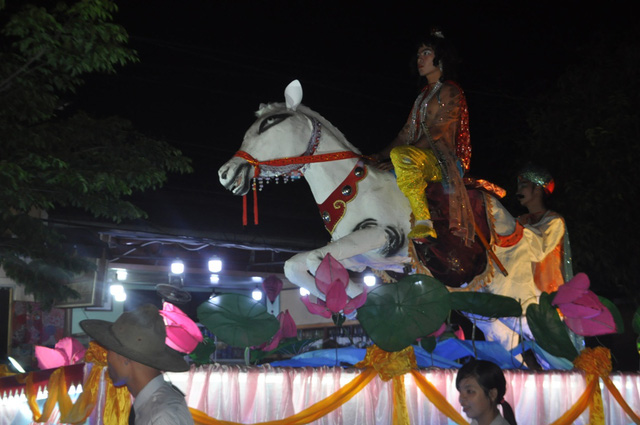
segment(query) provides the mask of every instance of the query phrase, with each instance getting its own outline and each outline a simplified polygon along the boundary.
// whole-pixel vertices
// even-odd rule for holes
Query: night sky
[[[177,225],[217,226],[223,221],[227,230],[266,236],[285,233],[320,241],[328,240],[307,185],[300,182],[283,187],[271,187],[260,194],[262,227],[245,229],[240,226],[241,200],[223,189],[217,180],[217,169],[239,148],[243,134],[254,120],[253,113],[261,103],[283,100],[283,88],[294,79],[301,80],[304,91],[303,103],[325,116],[366,154],[375,152],[390,142],[405,121],[420,85],[414,72],[416,41],[436,25],[456,46],[463,61],[459,71],[459,82],[465,91],[469,105],[473,151],[471,174],[504,186],[512,195],[515,190],[515,171],[527,160],[508,141],[513,134],[524,136],[528,109],[536,104],[538,94],[553,87],[574,58],[576,49],[597,31],[633,24],[630,2],[615,2],[616,7],[590,6],[578,1],[521,3],[509,1],[384,2],[299,0],[283,1],[139,0],[121,3],[115,20],[129,31],[132,47],[138,52],[141,62],[121,68],[117,76],[93,76],[79,93],[74,104],[97,115],[117,115],[130,119],[139,131],[168,141],[194,160],[195,173],[188,176],[172,176],[162,193],[144,194],[141,206]],[[504,201],[514,214],[522,213],[510,195]],[[205,214],[206,219],[190,217]]]
[[[73,104],[98,116],[118,115],[130,119],[140,132],[166,140],[193,159],[194,175],[172,176],[163,191],[144,194],[138,201],[153,219],[175,226],[253,235],[266,243],[275,236],[291,236],[318,247],[329,239],[306,184],[302,182],[267,189],[260,194],[260,226],[241,227],[241,199],[224,190],[217,179],[217,169],[237,151],[260,103],[282,101],[285,85],[298,78],[304,88],[304,103],[331,121],[365,154],[376,152],[392,140],[405,121],[420,86],[414,73],[416,42],[435,25],[456,45],[463,61],[458,78],[469,104],[473,151],[471,174],[500,184],[510,192],[504,202],[514,215],[524,212],[515,201],[515,171],[528,160],[509,141],[509,137],[527,136],[527,112],[538,103],[538,95],[555,87],[560,76],[575,62],[577,49],[586,46],[594,34],[636,26],[630,1],[599,2],[569,1],[440,1],[386,2],[298,0],[223,1],[217,0],[139,0],[122,2],[115,20],[130,33],[130,44],[138,53],[141,62],[121,68],[117,76],[91,76]]]

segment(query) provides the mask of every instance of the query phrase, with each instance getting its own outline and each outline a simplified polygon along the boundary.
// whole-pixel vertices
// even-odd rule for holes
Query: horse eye
[[[291,114],[288,114],[278,114],[267,117],[261,122],[258,133],[259,135],[268,129],[278,124],[287,118],[291,116]]]

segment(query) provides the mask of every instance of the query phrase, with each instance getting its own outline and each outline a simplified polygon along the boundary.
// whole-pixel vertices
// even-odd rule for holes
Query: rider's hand
[[[379,161],[373,164],[374,167],[379,169],[383,171],[390,171],[394,169],[394,167],[390,159],[386,159],[388,160]]]
[[[376,153],[369,156],[370,160],[370,165],[383,171],[389,171],[394,169],[393,165],[390,159],[388,158],[384,158],[383,159],[381,155]]]

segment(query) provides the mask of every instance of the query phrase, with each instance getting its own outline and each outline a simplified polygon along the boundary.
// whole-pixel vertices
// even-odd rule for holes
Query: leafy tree
[[[573,64],[559,80],[557,86],[543,95],[539,107],[534,108],[529,117],[531,136],[518,141],[521,156],[550,169],[558,185],[557,191],[552,197],[554,208],[565,216],[573,250],[574,269],[589,274],[595,293],[638,303],[638,231],[635,219],[637,200],[639,196],[636,171],[640,160],[640,70],[637,65],[640,61],[639,36],[637,28],[622,27],[604,32],[593,31],[591,40],[585,40],[584,46],[574,52]]]
[[[90,270],[93,264],[77,254],[58,231],[40,217],[57,207],[81,208],[96,217],[108,218],[116,222],[126,219],[144,217],[145,213],[127,199],[135,192],[158,188],[166,181],[168,172],[191,172],[190,160],[165,142],[150,139],[135,131],[130,123],[120,118],[95,119],[80,111],[71,111],[65,102],[83,82],[83,75],[96,72],[115,73],[116,67],[137,61],[136,53],[127,47],[128,36],[124,28],[112,22],[117,5],[108,0],[81,0],[76,2],[60,3],[50,8],[19,2],[14,11],[0,1],[0,125],[2,142],[0,146],[0,265],[8,275],[47,306],[76,294],[66,285],[74,274]]]

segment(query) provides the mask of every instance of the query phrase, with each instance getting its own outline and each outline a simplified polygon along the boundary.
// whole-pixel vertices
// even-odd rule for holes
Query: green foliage
[[[413,343],[417,338],[426,336],[436,331],[446,319],[450,311],[450,303],[449,292],[442,283],[430,276],[416,274],[404,278],[395,283],[380,286],[368,293],[366,302],[358,311],[358,319],[370,338],[382,349],[389,352],[401,350]]]
[[[204,337],[202,342],[199,343],[196,347],[189,355],[189,356],[197,365],[201,365],[210,363],[210,359],[211,355],[215,352],[216,348],[215,342],[209,337]]]
[[[76,2],[58,3],[49,10],[44,7],[28,4],[11,16],[1,32],[6,47],[0,54],[0,122],[20,124],[41,122],[53,117],[60,102],[60,95],[73,91],[83,83],[82,74],[94,72],[115,73],[117,65],[138,61],[135,52],[126,47],[128,36],[124,28],[112,22],[117,6],[110,0],[81,0]]]
[[[522,316],[522,308],[519,302],[512,298],[488,293],[472,292],[454,292],[450,294],[451,304],[451,308],[457,310],[476,315],[493,318],[504,317],[518,317]]]
[[[539,304],[530,304],[527,309],[526,314],[528,324],[537,344],[551,354],[559,357],[563,357],[571,361],[577,357],[578,353],[571,340],[566,326],[560,318],[556,309],[551,305],[550,296],[546,293],[542,293]]]
[[[637,308],[633,315],[632,320],[632,329],[633,329],[635,333],[640,334],[640,307],[638,308]]]
[[[609,311],[611,313],[615,323],[616,329],[616,333],[620,334],[624,333],[625,328],[624,323],[624,319],[623,321],[622,315],[616,305],[608,299],[604,297],[598,296],[598,298],[600,301]]]
[[[197,309],[197,315],[200,322],[221,340],[234,347],[247,347],[256,346],[271,339],[279,329],[280,325],[279,321],[267,311],[265,307],[247,296],[236,294],[223,294],[217,296],[209,301],[202,303]]]
[[[115,73],[116,67],[137,61],[136,53],[127,47],[128,37],[124,28],[112,22],[117,6],[110,0],[81,0],[56,3],[44,2],[47,7],[18,3],[9,5],[17,10],[10,14],[3,2],[0,6],[0,60],[0,130],[2,137],[0,148],[0,265],[8,277],[25,286],[26,292],[34,294],[46,307],[76,294],[66,286],[75,274],[90,271],[95,267],[92,261],[83,260],[54,228],[45,224],[46,212],[59,207],[76,207],[94,216],[115,221],[144,217],[145,213],[126,199],[133,193],[162,187],[169,172],[191,172],[190,161],[168,143],[150,139],[135,131],[131,123],[119,118],[95,119],[82,112],[69,113],[64,109],[65,102],[83,82],[84,75],[96,72]]]

